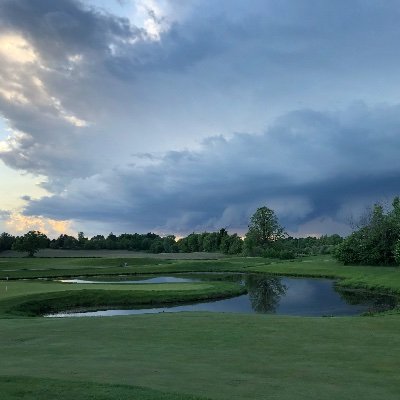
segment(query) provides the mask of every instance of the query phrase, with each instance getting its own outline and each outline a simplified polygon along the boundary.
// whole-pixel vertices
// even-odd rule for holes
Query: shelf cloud
[[[361,0],[317,1],[213,0],[109,2],[109,9],[99,8],[99,1],[2,0],[0,9],[0,113],[9,130],[0,142],[0,159],[9,168],[43,177],[42,185],[48,192],[47,196],[35,199],[27,193],[17,195],[25,200],[24,216],[74,222],[84,230],[99,224],[112,231],[156,231],[180,233],[224,227],[241,232],[246,230],[248,218],[257,207],[265,204],[275,209],[288,229],[296,234],[348,231],[347,220],[368,204],[388,199],[399,193],[400,97],[398,93],[400,60],[398,49],[400,7],[397,1],[374,2]]]

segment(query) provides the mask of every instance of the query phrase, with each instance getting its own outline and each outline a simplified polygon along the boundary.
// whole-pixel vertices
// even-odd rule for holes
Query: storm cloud
[[[161,232],[177,232],[186,233],[191,230],[217,229],[222,226],[239,231],[245,229],[250,214],[260,205],[267,204],[275,209],[289,230],[295,232],[308,221],[323,218],[345,225],[352,213],[376,200],[386,200],[398,193],[400,178],[400,159],[397,152],[400,147],[400,106],[369,108],[361,103],[340,112],[330,113],[301,110],[285,115],[262,134],[235,134],[229,139],[218,137],[207,138],[198,151],[172,151],[159,158],[151,158],[151,164],[144,167],[116,168],[100,175],[74,181],[63,194],[29,202],[26,213],[54,218],[103,221],[128,229],[156,229]]]
[[[399,192],[399,73],[400,7],[397,1],[274,1],[204,0],[160,2],[141,0],[132,3],[145,5],[152,28],[128,15],[122,17],[96,6],[96,1],[4,0],[0,2],[0,110],[10,129],[9,137],[0,142],[0,158],[10,168],[43,176],[49,195],[38,199],[26,199],[25,214],[89,224],[101,223],[115,231],[131,230],[185,233],[194,230],[227,228],[240,231],[246,230],[248,218],[257,206],[266,204],[275,209],[286,226],[293,232],[338,230],[345,233],[348,216],[374,201],[389,198]]]

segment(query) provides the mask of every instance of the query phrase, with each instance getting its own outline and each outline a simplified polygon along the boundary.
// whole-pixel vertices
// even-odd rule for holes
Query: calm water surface
[[[335,287],[334,281],[325,279],[274,277],[258,274],[197,274],[193,275],[167,276],[139,276],[132,281],[132,277],[120,277],[116,280],[101,278],[89,281],[84,279],[64,280],[62,282],[75,283],[165,283],[226,280],[238,282],[246,287],[248,294],[222,300],[148,308],[103,310],[88,312],[71,312],[48,315],[50,317],[82,317],[145,314],[167,312],[198,311],[271,314],[306,316],[332,316],[357,315],[371,311],[380,311],[393,308],[397,303],[397,299],[391,296],[381,295],[376,295],[363,291],[344,290]]]
[[[169,276],[163,276],[151,277],[142,275],[144,276],[137,276],[134,280],[130,277],[122,276],[114,278],[110,277],[104,281],[104,278],[99,278],[95,280],[77,279],[61,279],[57,282],[67,283],[90,284],[128,284],[139,284],[162,283],[180,283],[200,281],[203,279],[193,277],[183,278],[185,277]]]

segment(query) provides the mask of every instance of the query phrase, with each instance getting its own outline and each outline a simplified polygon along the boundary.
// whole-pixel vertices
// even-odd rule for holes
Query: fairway
[[[400,321],[399,317],[307,318],[271,317],[224,314],[180,314],[82,319],[42,319],[2,320],[0,338],[3,344],[0,375],[66,379],[73,381],[142,386],[167,392],[177,392],[219,399],[355,399],[353,398],[397,400],[400,386],[398,349],[400,345]]]
[[[400,93],[400,1],[345,0],[0,0],[0,400],[400,400]]]
[[[67,291],[92,290],[94,285],[88,284],[78,284],[80,285],[66,283],[27,281],[0,281],[0,301],[13,297],[38,293],[51,293]],[[96,284],[96,290],[114,290],[137,291],[178,291],[198,291],[211,288],[213,286],[206,283],[181,283],[177,284],[171,283],[165,284],[138,285],[116,284]]]
[[[110,317],[53,319],[33,316],[46,312],[72,308],[131,307],[137,304],[150,304],[222,297],[237,295],[243,288],[232,282],[154,283],[144,285],[115,283],[77,284],[48,281],[8,279],[0,282],[0,339],[3,345],[0,367],[0,387],[7,399],[51,399],[57,396],[57,387],[69,388],[75,399],[197,399],[355,399],[397,399],[400,388],[400,359],[398,349],[400,345],[400,319],[396,310],[371,317],[297,317],[201,312]],[[136,264],[124,268],[126,274],[178,272],[222,271],[267,273],[281,275],[336,277],[342,286],[365,287],[384,292],[400,293],[399,269],[395,268],[367,267],[345,267],[325,256],[285,262],[242,258],[202,261],[136,259]],[[2,270],[13,270],[15,274],[33,273],[37,276],[46,276],[51,272],[68,276],[96,275],[103,269],[119,274],[121,259],[32,259],[23,264],[23,259],[3,259]]]

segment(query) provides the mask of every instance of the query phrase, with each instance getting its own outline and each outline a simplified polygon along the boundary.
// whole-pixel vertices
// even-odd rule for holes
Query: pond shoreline
[[[45,317],[81,317],[125,315],[167,312],[202,311],[244,313],[261,313],[283,315],[310,316],[335,316],[372,314],[394,309],[400,303],[396,296],[375,293],[357,288],[352,289],[347,287],[342,288],[337,281],[324,278],[313,278],[289,277],[264,274],[242,273],[181,273],[164,276],[154,274],[138,275],[138,280],[132,281],[130,275],[119,276],[121,280],[102,282],[112,285],[119,284],[148,285],[154,283],[166,285],[171,282],[190,281],[196,282],[200,280],[204,283],[210,282],[218,276],[220,282],[224,281],[235,282],[243,286],[248,295],[229,296],[229,299],[207,299],[170,303],[153,303],[149,306],[119,307],[118,305],[111,307],[90,307],[70,309],[48,315]],[[70,285],[91,284],[96,285],[102,283],[101,280],[87,281],[80,279],[63,282]],[[295,295],[294,301],[289,299]]]

